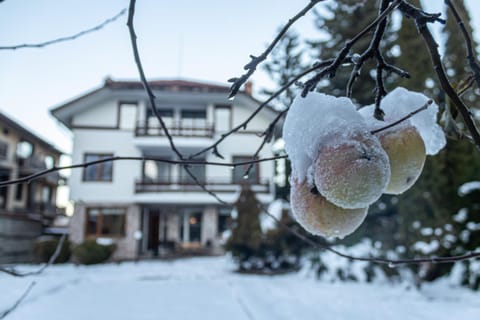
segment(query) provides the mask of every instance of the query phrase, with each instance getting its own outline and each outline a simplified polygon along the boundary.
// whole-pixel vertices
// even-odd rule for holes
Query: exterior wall
[[[99,104],[87,109],[80,113],[75,115],[72,122],[72,126],[85,126],[89,127],[94,126],[109,127],[113,127],[117,126],[118,120],[118,106],[117,101],[113,100],[109,100]]]

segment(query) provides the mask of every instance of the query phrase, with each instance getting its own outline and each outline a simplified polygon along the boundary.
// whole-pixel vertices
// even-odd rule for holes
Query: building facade
[[[106,162],[73,171],[69,180],[70,196],[75,205],[70,230],[70,240],[77,244],[89,238],[106,238],[116,243],[117,248],[115,257],[119,259],[153,255],[164,249],[216,248],[230,216],[231,208],[222,205],[214,198],[203,190],[186,172],[182,166],[152,160],[136,161],[123,161]],[[52,110],[52,114],[73,132],[73,145],[72,160],[74,164],[98,160],[114,156],[148,157],[178,160],[162,130],[139,82],[115,81],[108,79],[103,86]],[[247,93],[241,92],[232,102],[227,99],[229,88],[200,82],[175,80],[171,81],[154,81],[150,84],[156,96],[157,109],[170,133],[177,148],[186,158],[209,146],[230,130],[245,120],[260,104]],[[267,203],[273,200],[273,180],[274,166],[272,162],[257,163],[248,177],[244,177],[245,167],[192,165],[190,169],[198,181],[228,203],[234,202],[239,195],[241,183],[249,183],[260,202]],[[195,160],[234,162],[250,160],[263,139],[258,134],[264,131],[275,117],[277,112],[270,108],[264,108],[247,126],[218,145],[217,150],[224,159],[218,157],[210,151],[196,157]],[[268,144],[259,155],[260,158],[273,156]]]
[[[60,178],[58,173],[54,172],[27,183],[9,185],[4,187],[0,187],[0,263],[28,262],[32,260],[32,249],[34,240],[43,233],[44,229],[50,225],[57,214],[56,201],[57,188]],[[52,167],[58,164],[62,152],[21,125],[0,112],[0,181],[15,180]]]

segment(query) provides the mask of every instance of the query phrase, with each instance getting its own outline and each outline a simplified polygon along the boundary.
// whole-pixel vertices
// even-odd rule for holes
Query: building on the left
[[[32,251],[34,240],[48,231],[58,213],[56,205],[57,188],[62,178],[58,172],[53,172],[26,183],[8,185],[0,188],[0,263],[8,263],[27,262],[32,260]],[[34,134],[28,129],[0,112],[0,181],[15,180],[52,167],[58,165],[62,152],[48,142]]]

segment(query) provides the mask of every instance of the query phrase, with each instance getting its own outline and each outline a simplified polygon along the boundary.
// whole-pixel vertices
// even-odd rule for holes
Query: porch
[[[218,254],[223,252],[221,246],[221,234],[227,229],[230,215],[230,211],[214,206],[186,206],[164,205],[144,205],[141,210],[142,228],[143,236],[139,250],[141,256],[146,257],[169,256],[169,255],[182,253],[195,255],[198,254]]]

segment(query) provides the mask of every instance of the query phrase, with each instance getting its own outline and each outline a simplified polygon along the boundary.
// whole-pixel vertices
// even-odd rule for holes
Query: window
[[[202,211],[196,211],[192,212],[185,212],[180,220],[180,236],[183,242],[201,242],[201,233]]]
[[[124,129],[131,130],[135,128],[137,115],[137,103],[135,102],[121,102],[119,105],[120,110],[119,111],[119,125],[118,125],[120,129]]]
[[[29,158],[33,153],[33,146],[30,142],[23,140],[21,140],[17,145],[16,153],[19,158],[24,159]]]
[[[249,173],[248,177],[245,177],[246,170],[249,168],[249,164],[239,166],[235,166],[233,170],[233,183],[239,183],[248,182],[253,184],[259,182],[259,164],[255,163],[251,169]],[[249,156],[233,156],[233,163],[251,161],[253,157]]]
[[[110,160],[106,162],[104,162],[97,164],[91,165],[85,168],[83,174],[83,181],[112,181],[113,168],[113,164]],[[84,162],[89,162],[96,161],[112,157],[114,154],[85,154]]]
[[[221,234],[225,231],[229,229],[229,226],[231,218],[231,209],[227,208],[220,208],[218,214],[217,234]]]
[[[17,184],[16,187],[15,196],[15,200],[17,201],[21,201],[23,198],[23,184]]]
[[[8,157],[8,143],[4,142],[5,141],[0,141],[0,160],[6,160]]]
[[[125,234],[126,208],[88,208],[86,216],[86,235],[99,237],[104,236],[124,236]]]

